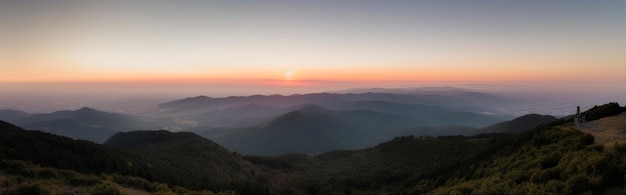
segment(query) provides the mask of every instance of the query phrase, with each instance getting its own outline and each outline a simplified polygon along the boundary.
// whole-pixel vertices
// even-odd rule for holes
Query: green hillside
[[[86,141],[77,140],[37,131],[27,131],[8,123],[0,122],[0,160],[17,160],[34,163],[42,166],[72,170],[87,174],[115,174],[138,177],[174,186],[181,186],[189,189],[218,191],[235,190],[240,193],[247,193],[262,194],[267,192],[263,184],[263,178],[261,172],[256,176],[255,168],[240,157],[210,141],[191,133],[164,133],[159,131],[128,133],[129,136],[154,133],[163,139],[142,141],[140,136],[135,138],[140,144],[130,144],[130,147],[120,147],[112,148]]]
[[[131,174],[136,171],[127,166],[128,163],[137,163],[138,159],[121,151],[113,150],[101,145],[86,141],[76,140],[47,133],[38,131],[27,131],[11,124],[0,121],[0,155],[3,160],[18,160],[29,161],[40,165],[60,168],[92,173],[113,172],[124,174]]]
[[[488,194],[626,194],[626,144],[603,145],[596,143],[592,135],[577,130],[571,118],[558,120],[518,134],[486,134],[468,137],[463,136],[427,137],[408,136],[398,137],[370,148],[359,150],[344,150],[329,152],[318,155],[290,154],[282,156],[242,156],[227,150],[215,143],[192,133],[175,133],[164,131],[139,131],[116,134],[103,145],[80,141],[36,131],[26,131],[8,123],[0,122],[0,194],[23,194],[29,190],[48,193],[68,191],[75,194],[91,193],[99,189],[130,194],[155,193],[159,192],[184,194],[222,192],[232,192],[246,194]],[[616,102],[596,107],[585,113],[599,120],[625,111]]]
[[[147,179],[181,186],[193,189],[210,189],[219,191],[235,189],[239,192],[244,193],[262,194],[267,191],[264,184],[265,179],[258,169],[248,162],[244,161],[241,157],[211,141],[192,133],[184,132],[174,133],[162,130],[160,131],[138,131],[116,134],[106,141],[105,145],[121,150],[141,159],[141,164],[134,164],[133,167],[141,167],[144,172],[139,174]]]
[[[435,138],[427,137],[400,137],[372,148],[356,151],[336,151],[312,157],[292,155],[280,157],[246,157],[252,162],[269,170],[276,172],[271,179],[274,192],[287,193],[331,194],[335,193],[378,194],[388,193],[395,194],[550,194],[571,194],[624,193],[624,179],[626,175],[626,145],[616,145],[608,148],[594,143],[594,136],[575,130],[573,121],[559,120],[550,124],[541,126],[517,135],[491,134],[470,137],[452,136]],[[598,114],[602,117],[614,115],[613,111]],[[594,109],[607,110],[602,108],[614,105],[605,105]]]
[[[624,177],[626,173],[626,165],[624,161],[626,149],[626,145],[618,145],[608,148],[594,143],[594,138],[589,134],[578,131],[573,128],[573,123],[561,121],[560,124],[546,126],[532,130],[519,137],[517,143],[511,144],[504,148],[496,155],[471,166],[466,171],[459,171],[431,192],[436,194],[445,193],[478,194],[501,194],[505,193],[520,194],[595,194],[605,192],[609,190],[618,191],[624,194]],[[424,187],[417,185],[410,190],[422,191]]]
[[[322,194],[351,192],[394,193],[419,181],[438,176],[444,176],[449,175],[454,171],[473,164],[495,152],[501,146],[513,138],[508,135],[491,135],[487,136],[466,137],[456,136],[436,138],[432,137],[416,137],[410,136],[398,137],[390,141],[368,149],[355,151],[335,151],[312,157],[290,155],[283,157],[247,157],[247,159],[259,165],[282,173],[269,180],[275,182],[273,191],[287,194],[302,193]],[[282,178],[290,178],[290,182],[282,183]]]

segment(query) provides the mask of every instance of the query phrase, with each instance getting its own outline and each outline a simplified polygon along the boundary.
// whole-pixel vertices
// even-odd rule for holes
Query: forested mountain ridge
[[[491,124],[500,120],[493,117],[474,113],[449,111],[441,108],[416,105],[409,105],[378,101],[362,101],[345,105],[354,109],[340,110],[333,110],[314,104],[298,105],[297,109],[260,124],[248,127],[232,128],[218,128],[206,129],[200,128],[194,131],[207,138],[212,139],[230,149],[244,154],[261,155],[279,155],[289,153],[299,153],[316,154],[341,149],[358,149],[372,146],[397,136],[413,135],[422,136],[433,134],[438,135],[472,134],[474,129],[469,124]],[[403,108],[390,113],[393,108]],[[461,125],[442,125],[447,123]]]
[[[0,121],[0,156],[4,159],[19,160],[30,161],[41,165],[92,173],[109,172],[118,172],[122,174],[128,174],[133,172],[125,165],[129,162],[137,162],[137,160],[131,156],[119,151],[110,149],[104,146],[87,141],[75,140],[69,138],[38,131],[27,131],[14,125]]]
[[[216,135],[212,136],[207,131],[204,137],[212,137],[220,143],[232,150],[247,154],[276,155],[288,153],[302,153],[313,154],[340,149],[357,149],[373,145],[382,140],[391,138],[376,138],[385,131],[418,125],[412,118],[405,116],[392,115],[366,110],[332,111],[316,105],[307,105],[297,110],[285,114],[265,123],[247,128],[223,130],[228,132],[220,136]]]
[[[380,92],[365,90],[360,93],[317,93],[288,95],[260,95],[217,98],[202,96],[186,98],[160,104],[135,115],[102,111],[87,107],[75,110],[65,110],[48,113],[30,114],[12,110],[0,111],[0,117],[14,120],[17,125],[25,129],[37,130],[78,139],[101,143],[117,132],[163,129],[176,132],[183,131],[193,132],[215,141],[230,149],[244,154],[267,155],[278,155],[292,152],[314,154],[341,149],[358,149],[373,146],[397,136],[412,135],[450,135],[459,134],[468,135],[472,133],[472,128],[479,128],[513,118],[503,113],[498,114],[492,107],[495,101],[501,103],[508,101],[495,95],[450,88],[415,88],[406,90],[396,89],[384,90]],[[314,111],[306,107],[317,107],[324,111],[325,119],[320,118],[321,115],[309,114]],[[301,113],[298,122],[280,119],[295,113]],[[278,132],[287,132],[293,135],[287,136]]]
[[[142,176],[155,181],[183,186],[194,190],[209,189],[218,191],[236,189],[241,193],[252,193],[257,194],[266,192],[265,184],[263,173],[251,164],[232,152],[205,138],[189,132],[178,132],[174,133],[167,131],[162,130],[158,131],[144,131],[122,132],[116,134],[106,141],[104,145],[118,149],[141,159],[144,164],[136,165],[146,167],[146,174]]]
[[[304,156],[263,157],[253,156],[247,157],[251,162],[282,173],[270,181],[281,181],[274,190],[280,192],[317,194],[348,193],[441,194],[584,194],[615,193],[622,194],[626,191],[624,179],[626,175],[626,145],[620,144],[607,147],[594,143],[594,136],[576,130],[572,120],[561,119],[552,123],[533,128],[518,135],[504,134],[488,134],[470,137],[458,136],[438,137],[401,137],[368,149],[355,151],[335,151],[308,158]],[[291,178],[291,185],[281,185],[283,178]],[[615,113],[606,112],[599,114],[600,118],[612,115]],[[440,166],[430,167],[435,164]]]
[[[191,189],[220,191],[227,190],[235,190],[240,193],[247,193],[262,194],[268,192],[263,186],[263,174],[259,173],[255,176],[254,167],[240,157],[210,141],[191,133],[181,133],[173,139],[167,138],[158,143],[133,145],[127,148],[120,147],[112,148],[86,141],[76,140],[38,131],[27,131],[8,123],[0,122],[0,155],[3,160],[17,160],[30,162],[44,166],[77,171],[90,174],[117,174],[144,178],[154,182],[166,183],[173,186],[181,186]],[[174,133],[167,132],[166,136],[170,136]],[[163,133],[158,131],[150,132]]]
[[[173,133],[165,131],[144,131],[121,133],[111,139],[108,146],[75,140],[37,131],[27,131],[8,123],[0,122],[0,154],[5,161],[0,162],[0,169],[6,170],[7,164],[16,164],[12,160],[26,161],[45,166],[68,169],[90,174],[100,174],[99,179],[89,176],[81,176],[78,182],[88,182],[90,186],[104,184],[115,189],[126,190],[130,187],[156,193],[154,182],[165,183],[173,191],[192,193],[183,188],[172,186],[182,186],[190,189],[220,191],[231,190],[245,194],[337,194],[385,194],[507,194],[577,194],[624,193],[626,184],[626,144],[607,145],[595,144],[593,135],[576,130],[575,124],[571,118],[565,118],[516,134],[485,134],[473,136],[407,136],[399,137],[366,149],[333,151],[317,155],[292,154],[281,156],[239,156],[210,141],[192,133]],[[613,103],[597,107],[582,113],[596,119],[601,119],[621,113],[626,109]],[[27,168],[30,172],[4,172],[15,175],[31,173],[27,181],[41,184],[48,173],[66,174],[62,171],[49,170],[42,173],[39,168]],[[30,184],[11,179],[5,192],[13,192],[34,187]],[[145,187],[138,187],[130,181],[141,181]],[[67,179],[47,182],[72,182],[71,177]],[[10,174],[7,178],[16,178]]]

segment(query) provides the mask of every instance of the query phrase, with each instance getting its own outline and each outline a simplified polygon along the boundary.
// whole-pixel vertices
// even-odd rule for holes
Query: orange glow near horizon
[[[204,81],[227,81],[231,82],[244,81],[282,80],[294,84],[298,82],[315,80],[324,81],[353,82],[433,81],[446,82],[481,82],[524,81],[533,82],[559,80],[572,81],[589,80],[626,81],[621,73],[626,72],[625,59],[612,57],[608,58],[581,56],[562,58],[558,56],[549,58],[509,57],[505,56],[493,57],[478,53],[448,57],[440,57],[429,59],[415,59],[402,61],[394,60],[366,63],[350,62],[346,64],[322,61],[301,63],[291,62],[286,65],[267,65],[272,63],[260,61],[256,64],[251,64],[254,59],[250,59],[250,64],[243,64],[213,65],[217,62],[203,65],[200,60],[190,64],[184,64],[185,61],[168,61],[151,66],[151,62],[159,62],[153,59],[137,64],[133,66],[119,62],[78,61],[63,59],[62,55],[51,57],[47,55],[28,58],[22,56],[12,61],[0,58],[0,83],[25,82],[147,82],[154,81],[181,82]]]
[[[212,70],[174,73],[147,71],[129,71],[125,72],[107,71],[72,70],[68,69],[56,70],[49,69],[31,70],[20,70],[20,72],[27,72],[27,74],[7,74],[0,78],[0,82],[8,83],[15,82],[129,82],[162,81],[178,82],[193,81],[212,81],[281,80],[293,82],[311,80],[344,81],[355,82],[398,81],[450,81],[465,82],[506,81],[528,81],[573,80],[586,74],[595,75],[599,71],[580,69],[564,69],[559,67],[555,68],[546,67],[541,70],[531,69],[508,68],[502,67],[489,69],[479,68],[440,69],[436,67],[410,67],[396,68],[392,66],[388,68],[374,67],[366,68],[344,67],[322,69],[308,68],[282,70],[266,70],[258,69],[238,70],[234,69],[224,70]],[[587,77],[586,79],[605,79],[619,76],[618,72],[604,73],[602,78]]]
[[[70,2],[43,2],[33,3],[17,1],[0,7],[0,21],[4,25],[0,46],[0,83],[73,82],[252,82],[278,81],[277,86],[291,86],[314,85],[312,81],[384,83],[403,82],[455,82],[474,83],[565,81],[577,82],[598,81],[626,83],[625,33],[626,26],[623,20],[626,8],[625,2],[584,3],[510,2],[487,6],[483,4],[467,2],[456,4],[414,1],[365,2],[355,5],[336,2],[270,1],[263,5],[205,1],[148,3],[144,2],[110,1],[76,3]]]

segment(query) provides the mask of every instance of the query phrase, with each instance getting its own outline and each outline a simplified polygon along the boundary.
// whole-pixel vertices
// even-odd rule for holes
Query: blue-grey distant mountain
[[[23,111],[10,109],[6,109],[4,110],[0,110],[0,120],[6,121],[12,123],[14,123],[18,121],[31,115],[32,114],[27,113]]]
[[[237,96],[218,98],[203,96],[191,97],[160,104],[152,119],[155,124],[161,124],[164,129],[176,131],[191,131],[213,140],[232,150],[247,154],[282,154],[291,152],[308,153],[316,153],[339,149],[350,149],[367,147],[396,136],[409,135],[470,135],[478,129],[497,123],[512,119],[511,116],[499,113],[494,107],[509,101],[498,96],[455,88],[428,88],[384,89],[380,88],[357,91],[346,91],[342,93],[316,93],[310,94]]]
[[[358,137],[353,137],[359,133],[352,125],[335,117],[331,116],[329,112],[316,108],[309,107],[304,109],[287,113],[275,119],[263,124],[248,128],[239,129],[224,135],[225,136],[214,138],[217,142],[222,144],[231,149],[246,154],[254,154],[275,155],[287,153],[316,153],[338,149],[352,149],[358,142]]]
[[[494,95],[451,88],[421,89],[415,90],[385,90],[381,89],[377,92],[351,93],[329,93],[299,94],[286,96],[280,95],[270,95],[236,96],[220,98],[215,98],[203,96],[192,97],[160,104],[155,115],[158,121],[165,122],[169,121],[169,124],[162,125],[168,129],[179,131],[194,128],[241,127],[248,126],[270,120],[282,114],[296,110],[299,105],[314,104],[332,110],[370,110],[395,115],[410,115],[423,124],[430,125],[464,125],[476,127],[482,127],[513,118],[494,109],[500,105],[506,103],[506,99]]]
[[[297,110],[290,112],[264,123],[246,128],[230,128],[196,129],[200,134],[217,142],[232,150],[246,154],[265,155],[278,155],[288,153],[318,153],[340,149],[348,149],[365,148],[400,135],[450,135],[469,134],[477,129],[475,128],[461,125],[429,126],[429,123],[414,116],[390,114],[367,109],[353,110],[330,110],[314,104],[300,105]]]
[[[68,110],[42,114],[34,114],[18,121],[16,124],[26,129],[40,130],[46,132],[78,139],[89,140],[97,143],[101,143],[117,132],[134,130],[144,126],[143,121],[138,117],[122,114],[99,111],[88,107],[86,107],[73,111]]]
[[[341,109],[365,109],[385,113],[399,115],[406,115],[414,117],[417,120],[423,125],[434,126],[439,126],[456,125],[469,126],[478,128],[487,126],[508,119],[508,116],[502,116],[485,114],[463,111],[459,111],[439,106],[432,106],[420,104],[409,104],[392,102],[377,100],[366,100],[362,101],[357,101],[346,103],[337,107]]]
[[[280,115],[286,112],[286,110],[278,107],[253,103],[243,105],[230,107],[222,109],[214,109],[194,116],[190,116],[189,119],[198,122],[197,126],[235,126],[239,127],[244,126],[249,126],[263,122]]]

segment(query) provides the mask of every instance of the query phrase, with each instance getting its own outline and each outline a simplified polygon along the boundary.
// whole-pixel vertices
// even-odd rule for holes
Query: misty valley
[[[166,130],[174,132],[191,132],[212,140],[238,153],[250,155],[280,155],[290,153],[317,154],[333,150],[358,149],[369,147],[398,136],[413,135],[422,136],[461,135],[473,135],[483,133],[505,131],[490,126],[504,121],[513,120],[513,116],[498,110],[498,106],[507,104],[510,100],[494,95],[453,88],[417,88],[381,91],[360,89],[360,93],[322,93],[284,96],[278,95],[233,96],[222,98],[214,98],[203,96],[191,97],[158,104],[152,108],[137,114],[130,114],[102,111],[87,107],[71,110],[32,114],[17,110],[0,110],[0,119],[17,125],[26,129],[32,129],[102,144],[116,133],[137,130]],[[545,115],[543,120],[537,120],[535,125],[557,119]]]
[[[423,88],[389,89],[376,88],[312,94],[235,96],[218,98],[204,96],[190,97],[161,103],[134,113],[123,113],[98,110],[87,106],[76,110],[64,110],[47,113],[29,113],[13,109],[0,110],[0,194],[299,194],[594,194],[626,193],[626,109],[615,102],[600,104],[589,109],[558,116],[529,113],[521,115],[510,107],[516,100],[498,95],[455,88]]]

